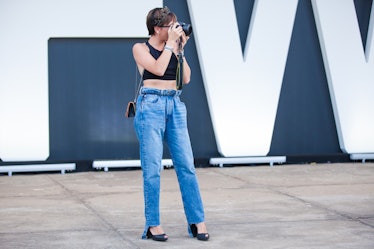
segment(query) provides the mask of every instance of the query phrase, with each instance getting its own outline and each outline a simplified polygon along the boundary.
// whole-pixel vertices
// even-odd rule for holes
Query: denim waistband
[[[164,90],[153,88],[146,88],[142,87],[140,91],[141,94],[152,94],[162,96],[178,96],[183,92],[180,90]]]

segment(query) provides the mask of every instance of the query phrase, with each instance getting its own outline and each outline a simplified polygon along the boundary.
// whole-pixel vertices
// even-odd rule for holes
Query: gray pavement
[[[345,163],[343,164],[316,164],[248,167],[198,168],[197,171],[206,212],[206,220],[211,239],[206,243],[187,237],[187,227],[182,207],[179,189],[174,170],[169,169],[162,171],[161,213],[162,224],[169,237],[168,242],[158,242],[140,239],[144,223],[143,212],[142,179],[140,170],[124,171],[69,173],[63,175],[55,173],[0,175],[0,249],[29,248],[91,248],[257,248],[261,249],[268,248],[349,248],[370,249],[374,248],[374,163]]]

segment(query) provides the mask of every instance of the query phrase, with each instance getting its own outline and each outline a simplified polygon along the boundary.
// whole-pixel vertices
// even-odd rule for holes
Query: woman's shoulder
[[[143,56],[147,53],[149,53],[149,49],[145,42],[141,43],[135,43],[133,46],[132,50],[134,55],[137,54],[141,56]]]
[[[148,48],[146,44],[146,42],[141,42],[143,43],[136,43],[133,45],[133,49],[147,49]]]

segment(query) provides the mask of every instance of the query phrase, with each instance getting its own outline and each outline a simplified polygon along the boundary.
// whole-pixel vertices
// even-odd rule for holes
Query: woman
[[[163,151],[163,140],[167,143],[179,183],[190,236],[196,237],[200,240],[208,240],[209,238],[204,220],[204,211],[194,166],[193,155],[187,128],[186,107],[179,97],[181,90],[177,90],[176,83],[176,75],[178,63],[177,54],[182,54],[188,38],[177,21],[177,16],[166,7],[152,9],[147,16],[146,23],[150,37],[146,43],[136,43],[133,47],[133,55],[139,70],[143,78],[143,86],[140,91],[137,101],[137,109],[134,124],[136,132],[140,145],[140,156],[143,174],[143,185],[145,209],[145,227],[142,239],[152,238],[157,241],[166,241],[168,237],[163,230],[160,224],[159,204],[160,192],[160,176]],[[191,71],[186,59],[183,58],[183,83],[187,84],[190,80]]]

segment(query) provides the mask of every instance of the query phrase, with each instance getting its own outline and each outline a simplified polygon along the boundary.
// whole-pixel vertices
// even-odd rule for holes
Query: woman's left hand
[[[182,49],[183,49],[187,42],[190,37],[185,35],[184,31],[183,34],[181,36]]]

